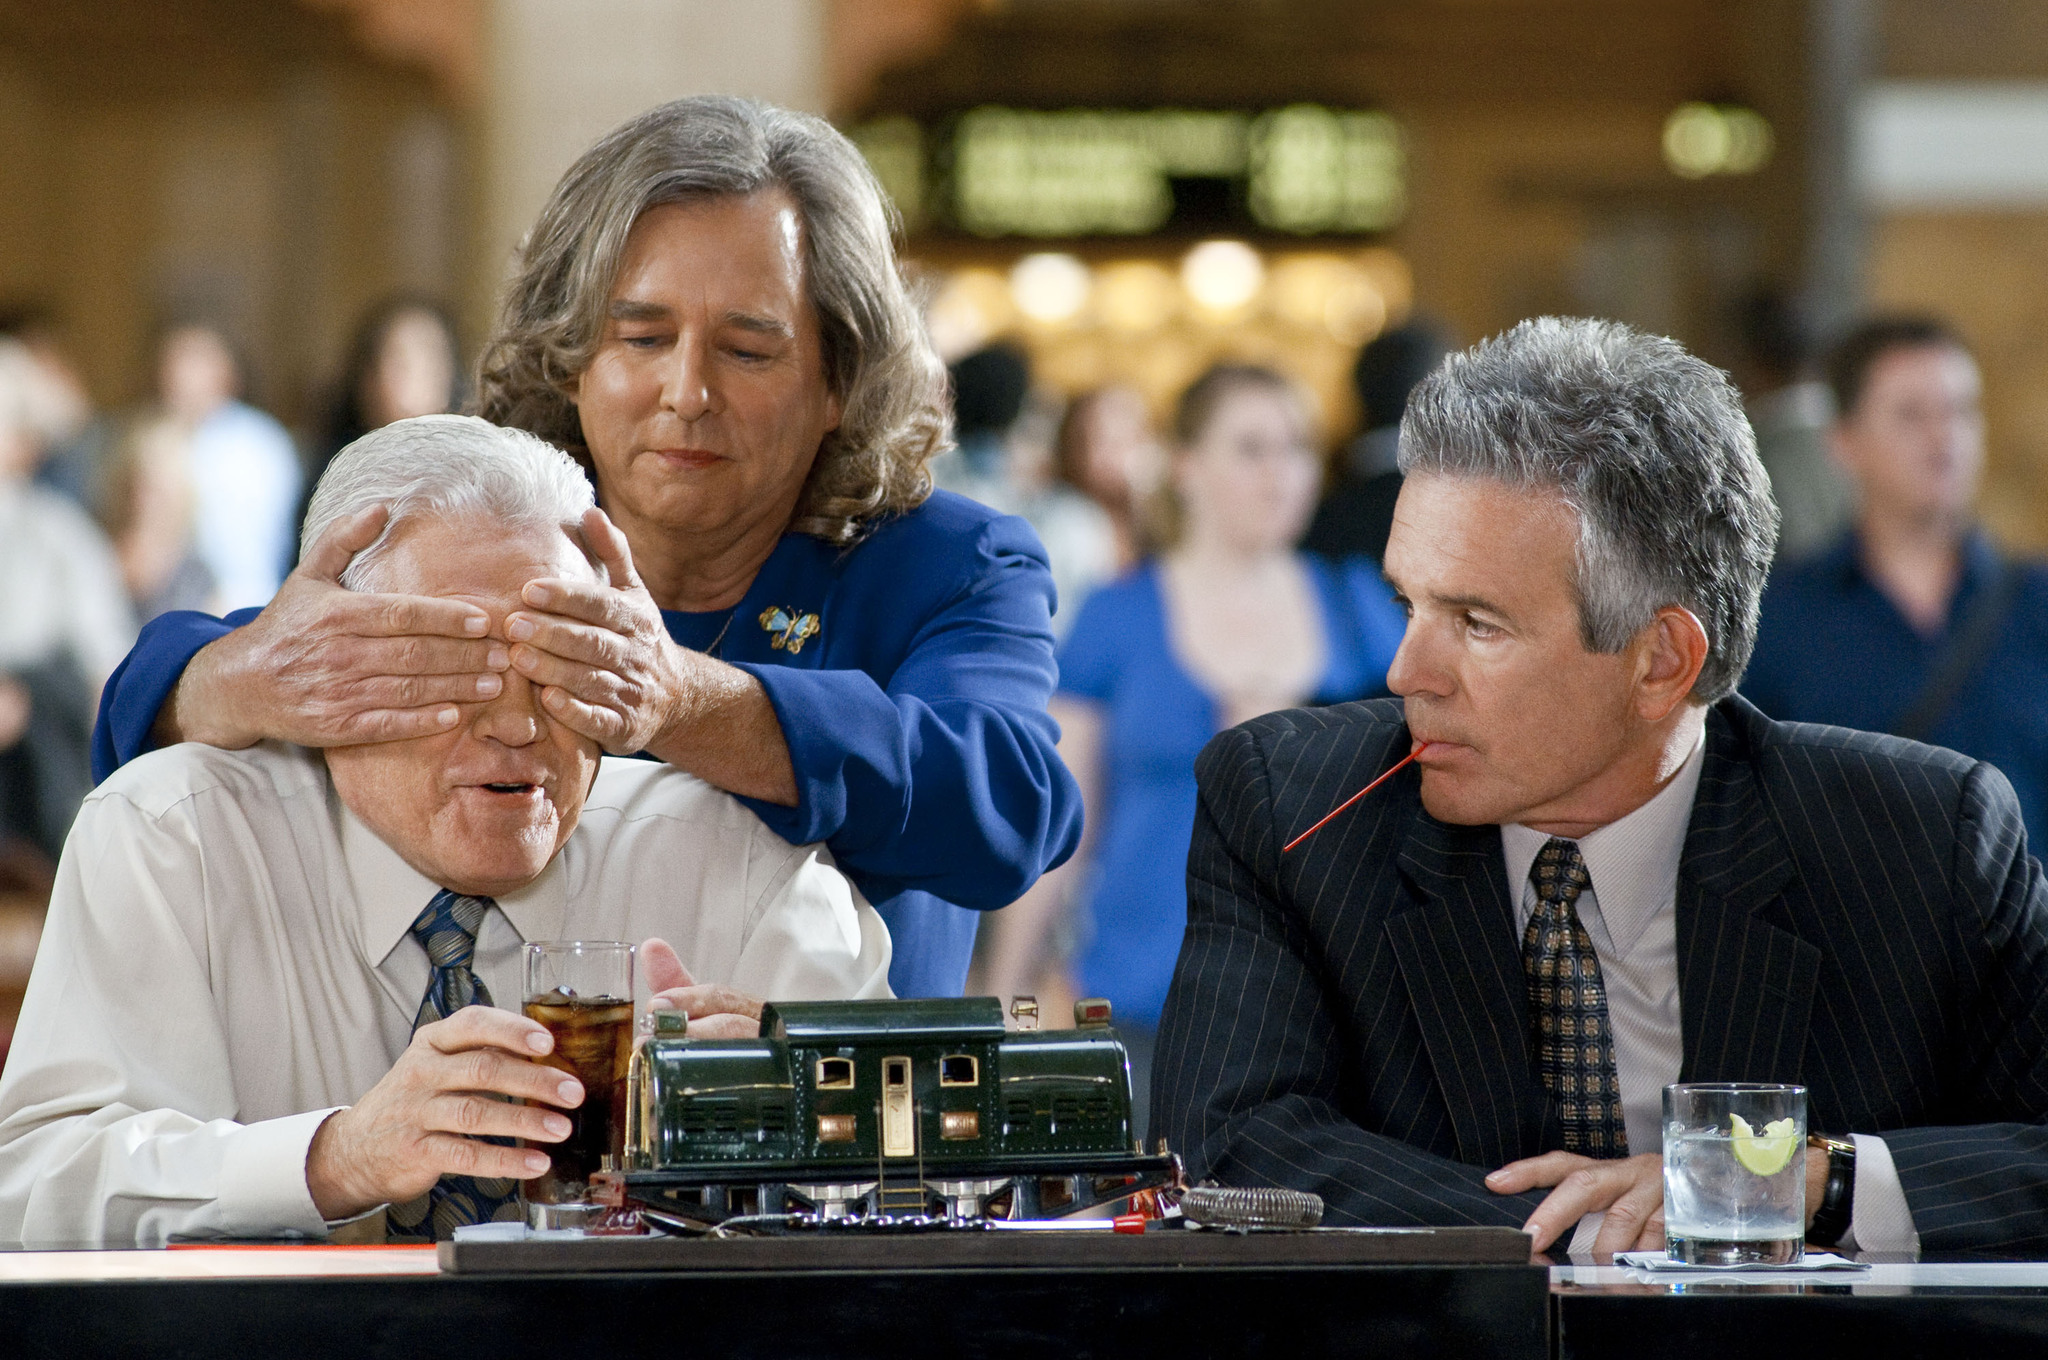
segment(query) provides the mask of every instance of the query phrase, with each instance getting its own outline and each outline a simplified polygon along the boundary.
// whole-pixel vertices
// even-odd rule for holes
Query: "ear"
[[[1635,710],[1645,722],[1659,722],[1690,696],[1709,654],[1710,643],[1703,625],[1689,610],[1671,604],[1660,609],[1650,625],[1638,637]]]
[[[823,432],[830,433],[839,429],[843,418],[843,401],[841,395],[828,385],[825,409],[826,423]]]

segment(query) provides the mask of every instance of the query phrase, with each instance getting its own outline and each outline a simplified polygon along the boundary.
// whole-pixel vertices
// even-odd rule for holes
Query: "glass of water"
[[[1794,1264],[1802,1259],[1805,1218],[1806,1087],[1795,1085],[1749,1083],[1667,1085],[1663,1091],[1663,1154],[1666,1249],[1673,1260],[1700,1265]]]

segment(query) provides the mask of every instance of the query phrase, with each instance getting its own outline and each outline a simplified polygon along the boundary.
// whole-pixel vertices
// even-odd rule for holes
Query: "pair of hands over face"
[[[691,659],[668,635],[659,609],[634,568],[626,539],[597,508],[586,512],[580,527],[586,542],[605,568],[610,585],[555,578],[530,581],[498,639],[484,610],[458,600],[342,590],[337,581],[352,557],[377,539],[389,515],[378,506],[337,524],[317,542],[256,619],[200,653],[175,699],[176,737],[234,749],[268,738],[321,748],[420,737],[452,727],[461,717],[455,705],[496,698],[508,668],[536,683],[550,716],[616,755],[652,748],[689,703]]]
[[[554,1048],[548,1029],[519,1013],[475,1004],[418,1030],[391,1070],[356,1103],[323,1121],[308,1150],[306,1176],[315,1207],[329,1220],[349,1217],[381,1204],[406,1202],[426,1192],[444,1174],[528,1180],[548,1170],[549,1156],[543,1148],[498,1146],[480,1140],[503,1136],[541,1145],[559,1142],[571,1133],[571,1121],[558,1111],[580,1107],[587,1094],[579,1080],[542,1061]],[[762,1002],[718,984],[698,984],[667,942],[654,937],[638,951],[657,1008],[682,1009],[696,1037],[746,1037],[758,1034]]]

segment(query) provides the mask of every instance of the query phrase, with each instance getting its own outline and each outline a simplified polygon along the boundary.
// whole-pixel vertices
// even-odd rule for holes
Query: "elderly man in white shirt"
[[[153,1244],[175,1235],[321,1235],[333,1224],[391,1205],[391,1222],[444,1236],[478,1197],[485,1204],[547,1168],[545,1151],[485,1140],[561,1141],[585,1093],[574,1079],[534,1060],[552,1048],[547,1029],[517,1013],[523,941],[566,938],[643,940],[644,982],[717,1032],[745,1033],[757,1023],[759,1000],[887,996],[888,930],[819,846],[789,846],[733,797],[670,765],[613,758],[550,718],[537,689],[508,668],[496,693],[451,709],[442,732],[409,740],[314,751],[267,742],[238,752],[186,744],[151,753],[118,771],[85,804],[65,848],[47,927],[0,1092],[0,1241]],[[306,543],[372,542],[350,562],[343,583],[469,608],[494,640],[531,579],[599,574],[582,536],[598,531],[588,482],[566,455],[534,438],[462,416],[405,420],[364,437],[334,460],[308,511]],[[453,921],[474,946],[430,962],[424,940]],[[479,1178],[483,1197],[448,1194],[459,1178]]]

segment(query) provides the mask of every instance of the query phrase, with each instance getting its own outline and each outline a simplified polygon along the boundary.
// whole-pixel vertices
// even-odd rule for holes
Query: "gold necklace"
[[[717,634],[705,649],[703,654],[718,659],[718,650],[734,619],[742,601],[737,603],[729,610],[727,618]]]

